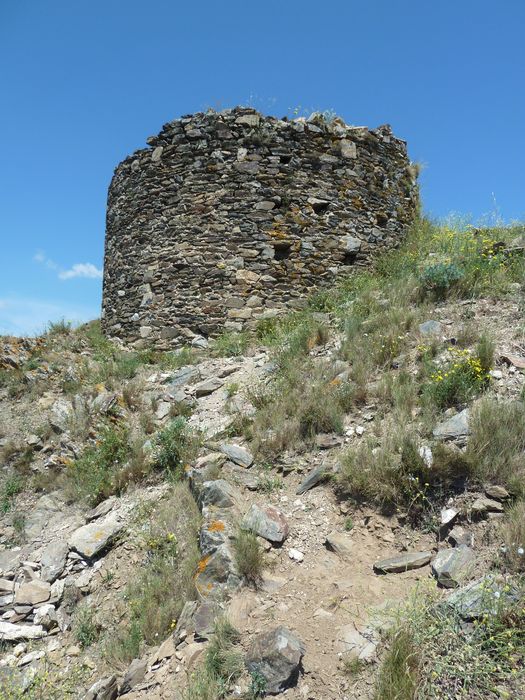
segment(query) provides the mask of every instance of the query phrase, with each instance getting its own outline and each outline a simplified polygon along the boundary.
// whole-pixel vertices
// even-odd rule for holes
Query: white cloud
[[[57,271],[59,279],[66,280],[76,278],[101,279],[103,275],[102,270],[98,268],[93,264],[88,262],[84,263],[76,263],[70,268],[66,270],[61,269],[59,265],[51,259],[46,256],[44,252],[40,251],[33,256],[34,261],[52,270]]]
[[[76,263],[69,270],[61,271],[59,273],[59,278],[64,280],[78,277],[96,279],[101,279],[103,275],[102,270],[91,263]]]
[[[72,305],[61,302],[28,298],[6,297],[0,299],[0,334],[20,336],[28,336],[42,333],[46,328],[49,322],[64,319],[71,322],[75,325],[99,317],[101,312],[96,306]]]

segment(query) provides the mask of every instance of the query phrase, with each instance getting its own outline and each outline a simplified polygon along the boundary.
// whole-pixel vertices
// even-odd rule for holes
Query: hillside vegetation
[[[522,225],[478,228],[460,223],[438,224],[422,219],[413,226],[402,246],[311,297],[305,310],[260,321],[255,334],[230,333],[171,352],[128,349],[103,337],[97,321],[73,330],[67,322],[51,324],[46,335],[32,339],[0,338],[0,572],[3,651],[0,670],[0,699],[107,698],[253,699],[286,690],[289,698],[395,700],[525,698],[525,324],[525,229]],[[283,660],[271,645],[274,628],[288,641],[289,656]],[[101,547],[89,540],[90,523],[99,523]]]

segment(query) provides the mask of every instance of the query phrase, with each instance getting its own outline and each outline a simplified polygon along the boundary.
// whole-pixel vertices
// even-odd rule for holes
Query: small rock
[[[351,538],[347,534],[335,531],[328,534],[325,541],[326,546],[335,553],[342,558],[350,557],[354,552],[354,546]]]
[[[288,554],[289,558],[297,562],[302,562],[304,559],[304,553],[294,548],[290,548],[292,549],[289,549]]]
[[[461,578],[465,576],[474,559],[474,552],[466,545],[461,545],[454,548],[440,550],[432,563],[431,568],[434,575],[441,586],[448,588],[454,588],[458,586]]]
[[[284,627],[279,627],[273,630],[258,635],[253,642],[247,654],[245,663],[248,670],[252,674],[256,673],[265,679],[265,691],[270,694],[278,694],[297,683],[301,666],[301,661],[306,649],[301,640]]]
[[[448,535],[448,540],[453,544],[457,546],[462,545],[466,545],[472,547],[474,542],[474,538],[473,534],[469,532],[459,525],[455,525]]]
[[[429,320],[420,324],[418,328],[421,335],[436,335],[442,333],[442,324],[435,320]]]
[[[54,605],[50,604],[45,604],[37,609],[34,615],[34,624],[40,625],[47,631],[58,625],[56,611]]]
[[[102,520],[98,520],[83,526],[74,531],[69,540],[69,546],[87,559],[92,559],[110,546],[116,537],[123,529],[124,525],[116,513],[111,513]]]
[[[223,508],[228,508],[233,506],[241,500],[240,492],[232,485],[223,479],[208,481],[204,482],[200,488],[199,503],[203,507],[212,505]]]
[[[340,436],[333,434],[318,434],[315,438],[315,443],[318,448],[324,450],[328,450],[340,446],[342,442],[342,440]]]
[[[451,607],[456,611],[459,616],[465,620],[471,620],[479,618],[488,613],[495,613],[502,605],[515,602],[519,599],[519,594],[516,589],[496,580],[493,575],[486,575],[480,579],[457,589],[444,601],[444,605]]]
[[[242,467],[249,468],[253,463],[254,459],[252,454],[246,449],[240,446],[233,444],[222,444],[220,450],[233,462]]]
[[[494,499],[498,501],[502,501],[506,500],[510,498],[510,494],[504,487],[497,485],[491,485],[485,488],[485,495],[491,499]]]
[[[242,521],[242,527],[251,530],[261,537],[273,543],[280,544],[285,540],[289,532],[289,527],[283,512],[272,506],[260,507],[255,504],[253,504],[244,517]]]
[[[296,495],[301,495],[315,486],[328,478],[330,471],[328,467],[324,464],[311,470],[307,476],[303,480],[296,490]]]
[[[69,549],[67,542],[59,539],[54,539],[43,549],[41,556],[41,576],[43,580],[52,583],[61,575],[65,567],[67,556]]]
[[[473,503],[471,507],[472,513],[478,515],[483,515],[487,513],[503,513],[504,511],[503,505],[499,502],[485,497],[478,497]]]
[[[195,393],[198,398],[206,396],[214,392],[224,385],[224,381],[218,378],[210,378],[199,383],[195,385]]]
[[[469,424],[469,409],[467,408],[441,423],[434,429],[433,434],[436,439],[443,440],[452,440],[456,439],[460,440],[465,438],[470,433]]]
[[[115,700],[119,694],[118,687],[117,677],[114,675],[101,680],[92,685],[88,692],[84,695],[83,700]]]
[[[120,690],[120,695],[124,695],[129,692],[139,683],[143,680],[147,669],[147,659],[134,659],[130,664],[124,676]]]
[[[18,625],[0,620],[0,640],[7,641],[15,641],[37,639],[45,636],[45,631],[41,626],[35,625]]]
[[[373,566],[375,573],[400,573],[419,568],[429,563],[432,557],[432,553],[428,551],[422,552],[411,552],[403,553],[387,559],[376,562]]]

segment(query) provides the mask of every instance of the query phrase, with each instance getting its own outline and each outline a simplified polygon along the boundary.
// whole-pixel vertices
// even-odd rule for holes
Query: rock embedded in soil
[[[225,381],[215,377],[202,381],[195,385],[195,394],[198,398],[207,396],[222,387]]]
[[[125,674],[119,691],[120,695],[124,695],[128,693],[139,683],[143,681],[147,668],[147,659],[134,659],[130,664]]]
[[[82,700],[115,700],[119,694],[117,678],[114,674],[95,683],[84,696]]]
[[[418,328],[421,335],[436,335],[442,333],[442,325],[439,321],[433,320],[428,320],[428,321],[421,323]]]
[[[443,440],[461,440],[466,438],[470,434],[469,421],[469,409],[467,408],[441,423],[433,430],[433,434],[436,439]]]
[[[448,539],[452,544],[456,546],[463,545],[467,545],[470,547],[472,547],[474,543],[474,538],[473,534],[460,525],[456,525],[451,530],[448,535]]]
[[[249,468],[253,463],[254,459],[252,454],[246,449],[240,446],[233,444],[226,443],[221,445],[221,451],[226,455],[229,460],[242,467]]]
[[[351,537],[347,534],[335,531],[333,531],[326,536],[325,545],[329,549],[342,558],[347,558],[352,555],[354,548]]]
[[[124,528],[124,524],[120,519],[116,513],[111,513],[102,520],[97,520],[81,527],[74,531],[69,540],[69,547],[77,552],[86,559],[92,559],[109,547]]]
[[[301,640],[286,628],[281,626],[259,635],[254,639],[248,651],[245,662],[248,670],[251,674],[259,674],[265,681],[265,692],[269,694],[278,694],[295,685],[298,679],[301,667],[301,662],[305,652],[305,648]]]
[[[515,588],[508,586],[505,582],[496,580],[494,576],[489,574],[456,590],[444,601],[444,605],[450,607],[463,619],[467,621],[477,619],[486,614],[494,613],[503,606],[515,603],[519,598],[519,593]]]
[[[429,551],[422,552],[407,552],[374,563],[373,568],[376,573],[401,573],[422,567],[429,563],[433,554]]]
[[[242,520],[242,528],[251,530],[261,537],[275,544],[281,544],[285,540],[289,533],[289,527],[283,512],[272,506],[260,507],[254,503],[252,505]]]
[[[467,575],[474,562],[474,552],[468,546],[464,544],[454,548],[440,550],[432,563],[432,571],[439,585],[448,588],[454,588],[459,586],[461,579]]]
[[[219,480],[207,481],[203,483],[200,489],[199,499],[199,503],[202,508],[213,505],[222,508],[230,508],[240,502],[240,493],[232,484],[220,478]]]
[[[503,505],[498,501],[493,500],[489,498],[483,497],[479,497],[472,503],[471,510],[473,514],[478,515],[483,515],[487,513],[503,513],[504,511]]]
[[[323,464],[311,470],[307,476],[303,480],[296,490],[296,495],[301,495],[314,487],[328,478],[330,471],[329,467]]]

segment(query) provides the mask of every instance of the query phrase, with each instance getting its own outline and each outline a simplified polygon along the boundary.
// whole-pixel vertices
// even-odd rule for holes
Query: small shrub
[[[486,375],[493,369],[494,363],[494,359],[495,345],[492,339],[487,334],[483,334],[480,338],[476,346],[476,356],[480,364],[482,372]]]
[[[424,292],[432,294],[436,299],[444,299],[452,288],[453,289],[464,276],[464,271],[459,268],[455,263],[438,263],[425,267],[420,276],[420,283]]]
[[[425,387],[424,392],[431,403],[440,409],[465,404],[486,388],[490,379],[488,372],[483,366],[478,356],[470,356],[469,350],[461,350],[452,346],[448,350],[451,358],[445,366],[434,371],[430,378],[430,383]],[[487,347],[483,345],[484,363],[489,359],[486,353]]]
[[[173,486],[168,497],[147,513],[148,522],[143,526],[145,558],[135,578],[127,587],[125,593],[127,608],[126,618],[127,623],[107,640],[107,654],[113,660],[124,663],[140,656],[144,644],[155,644],[173,628],[186,601],[195,598],[194,576],[200,556],[198,545],[200,522],[200,513],[187,484],[181,481]]]
[[[75,618],[74,632],[77,640],[81,647],[84,649],[92,645],[98,639],[100,630],[94,619],[94,611],[85,605],[78,608]]]
[[[63,318],[55,322],[49,322],[47,329],[47,335],[51,336],[64,335],[69,335],[72,330],[72,323]]]
[[[347,517],[345,520],[344,527],[346,531],[351,531],[354,527],[354,522],[352,518],[351,517]]]
[[[240,575],[253,585],[259,585],[264,567],[264,554],[256,534],[249,530],[239,529],[234,541],[234,551],[236,567]]]
[[[220,700],[230,696],[231,687],[244,670],[243,655],[238,649],[239,635],[226,618],[220,618],[215,621],[214,633],[207,648],[202,665],[190,676],[188,688],[184,698],[188,700]]]
[[[0,497],[0,512],[6,514],[11,508],[15,497],[23,490],[24,484],[23,478],[18,474],[12,474],[5,477],[1,484]]]
[[[130,456],[129,433],[125,428],[118,428],[111,426],[105,426],[99,439],[95,445],[86,448],[81,456],[72,463],[68,468],[66,476],[66,484],[72,496],[78,499],[86,499],[90,504],[95,505],[117,491],[118,473]]]
[[[198,448],[198,438],[192,433],[183,417],[179,417],[175,419],[157,435],[156,442],[158,449],[155,459],[156,467],[168,473],[175,479],[181,479],[184,475],[184,465],[194,457]]]

